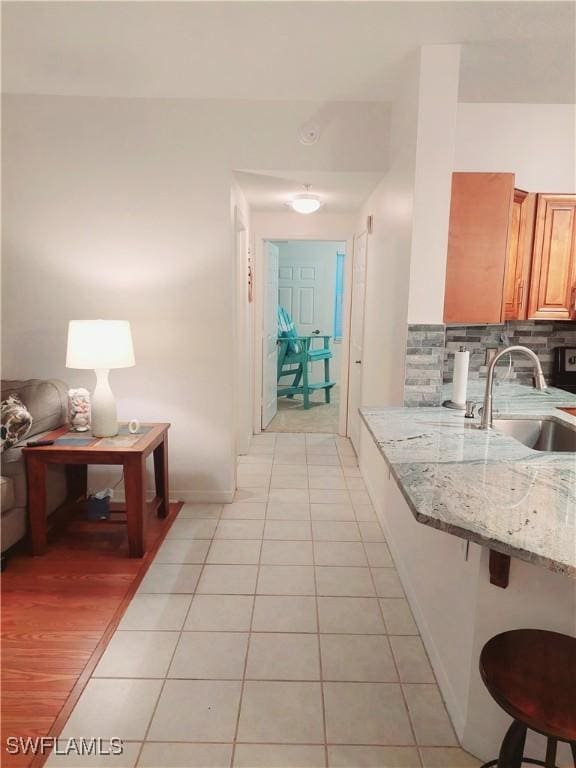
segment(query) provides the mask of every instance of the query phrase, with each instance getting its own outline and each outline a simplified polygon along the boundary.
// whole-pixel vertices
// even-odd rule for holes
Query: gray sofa
[[[5,400],[11,393],[17,394],[30,412],[33,420],[31,430],[22,441],[3,452],[1,462],[1,548],[3,553],[25,536],[27,527],[27,491],[25,465],[21,447],[29,440],[38,439],[67,422],[67,384],[58,380],[48,380],[32,379],[27,381],[11,380],[1,380],[1,399]],[[47,515],[52,512],[65,501],[67,493],[66,466],[58,465],[47,469]]]

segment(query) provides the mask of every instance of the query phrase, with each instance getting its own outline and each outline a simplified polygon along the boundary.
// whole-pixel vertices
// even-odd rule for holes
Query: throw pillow
[[[31,428],[32,424],[32,416],[23,403],[18,395],[14,394],[10,394],[7,399],[1,402],[1,450],[2,452],[15,444],[27,435]]]

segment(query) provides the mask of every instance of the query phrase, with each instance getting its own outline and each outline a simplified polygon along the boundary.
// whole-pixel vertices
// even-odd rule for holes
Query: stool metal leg
[[[527,727],[518,721],[514,721],[506,734],[501,746],[499,758],[483,764],[480,768],[520,768],[525,765],[535,765],[544,768],[559,768],[556,764],[557,746],[558,740],[548,736],[545,761],[523,756]],[[569,742],[572,753],[575,768],[576,768],[576,743]]]
[[[546,768],[555,768],[556,755],[557,749],[557,740],[551,737],[549,737],[547,741],[547,745],[545,763]]]
[[[526,737],[527,727],[522,723],[515,720],[510,727],[505,736],[501,746],[498,761],[498,768],[521,768]]]

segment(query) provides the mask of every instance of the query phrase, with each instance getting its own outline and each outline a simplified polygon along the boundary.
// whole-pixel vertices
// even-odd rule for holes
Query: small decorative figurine
[[[69,389],[69,419],[71,426],[74,431],[81,432],[88,431],[90,426],[90,395],[88,390],[84,388]]]

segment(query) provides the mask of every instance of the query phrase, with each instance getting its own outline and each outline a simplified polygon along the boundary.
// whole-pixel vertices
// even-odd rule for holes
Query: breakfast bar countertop
[[[440,407],[366,407],[360,409],[361,416],[416,519],[422,523],[485,546],[502,553],[576,577],[576,453],[543,452],[530,449],[514,438],[495,431],[476,429],[480,419],[464,419],[464,412]],[[550,417],[576,426],[576,417],[559,409],[575,405],[576,396],[553,387],[541,392],[511,381],[494,385],[494,417],[538,418]],[[469,382],[468,397],[481,403],[485,381]]]

